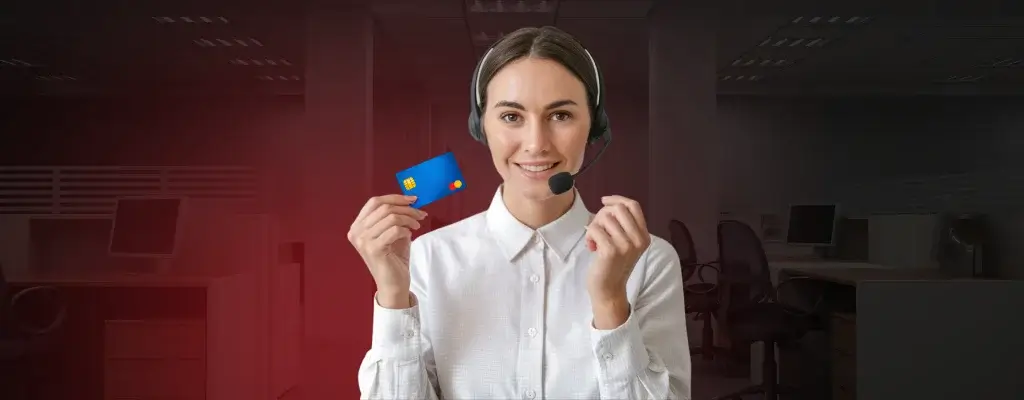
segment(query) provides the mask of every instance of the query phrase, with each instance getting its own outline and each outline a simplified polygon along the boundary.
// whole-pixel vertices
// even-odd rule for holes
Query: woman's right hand
[[[420,221],[426,217],[427,213],[409,206],[415,201],[415,197],[394,194],[370,198],[361,210],[351,226],[347,236],[351,244],[356,248],[370,272],[377,287],[377,301],[382,307],[397,309],[411,307],[409,291],[410,282],[409,265],[411,238],[411,231],[421,228]]]

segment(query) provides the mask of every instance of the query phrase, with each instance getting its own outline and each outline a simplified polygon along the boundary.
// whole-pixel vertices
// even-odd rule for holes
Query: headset
[[[588,145],[601,139],[605,139],[605,144],[597,155],[604,151],[611,139],[611,132],[607,114],[605,110],[604,93],[604,80],[600,70],[590,53],[584,47],[584,51],[594,71],[596,82],[596,93],[594,93],[594,103],[591,109],[591,126],[588,138]],[[494,48],[493,44],[480,60],[474,70],[471,82],[471,106],[468,121],[469,132],[474,139],[482,143],[487,144],[481,121],[484,106],[482,102],[481,89],[479,85],[483,65]]]

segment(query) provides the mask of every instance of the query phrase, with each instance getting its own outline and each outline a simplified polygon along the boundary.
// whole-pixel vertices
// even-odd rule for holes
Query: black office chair
[[[716,397],[715,400],[740,399],[746,395],[763,394],[765,399],[776,400],[782,392],[791,392],[789,388],[779,387],[775,351],[776,344],[783,344],[801,338],[807,331],[820,326],[815,315],[818,302],[810,309],[805,310],[779,302],[780,289],[800,278],[788,279],[773,287],[768,262],[759,237],[749,226],[739,221],[726,220],[720,222],[717,230],[719,246],[720,273],[719,280],[722,292],[727,332],[733,343],[747,343],[764,342],[764,347],[761,383],[727,395]]]
[[[48,286],[39,286],[27,288],[14,293],[5,278],[2,265],[0,265],[0,398],[14,400],[27,400],[34,399],[34,385],[38,383],[36,373],[41,371],[33,367],[33,359],[53,349],[50,340],[62,325],[67,316],[67,309],[56,288]]]
[[[691,355],[701,355],[704,360],[713,360],[716,352],[723,350],[714,346],[714,334],[713,323],[721,305],[717,283],[707,282],[704,272],[708,269],[718,272],[717,268],[710,263],[699,263],[692,237],[687,227],[680,221],[674,219],[669,222],[670,241],[675,249],[681,261],[685,299],[685,314],[695,314],[695,318],[703,321],[701,346],[690,346]],[[695,274],[698,279],[698,283],[686,284]]]

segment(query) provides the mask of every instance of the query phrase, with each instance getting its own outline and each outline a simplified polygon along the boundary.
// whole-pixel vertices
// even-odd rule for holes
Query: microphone
[[[571,174],[568,172],[560,172],[550,177],[548,182],[549,188],[554,195],[559,195],[568,191],[574,187],[574,183],[575,177],[579,176],[598,160],[609,144],[610,140],[606,139],[595,157],[588,162],[575,174]]]

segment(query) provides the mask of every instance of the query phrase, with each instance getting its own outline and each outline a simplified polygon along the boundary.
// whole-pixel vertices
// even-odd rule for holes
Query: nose
[[[525,127],[522,145],[524,150],[528,153],[535,154],[542,154],[548,152],[551,146],[550,131],[547,126],[543,121],[534,120]]]

